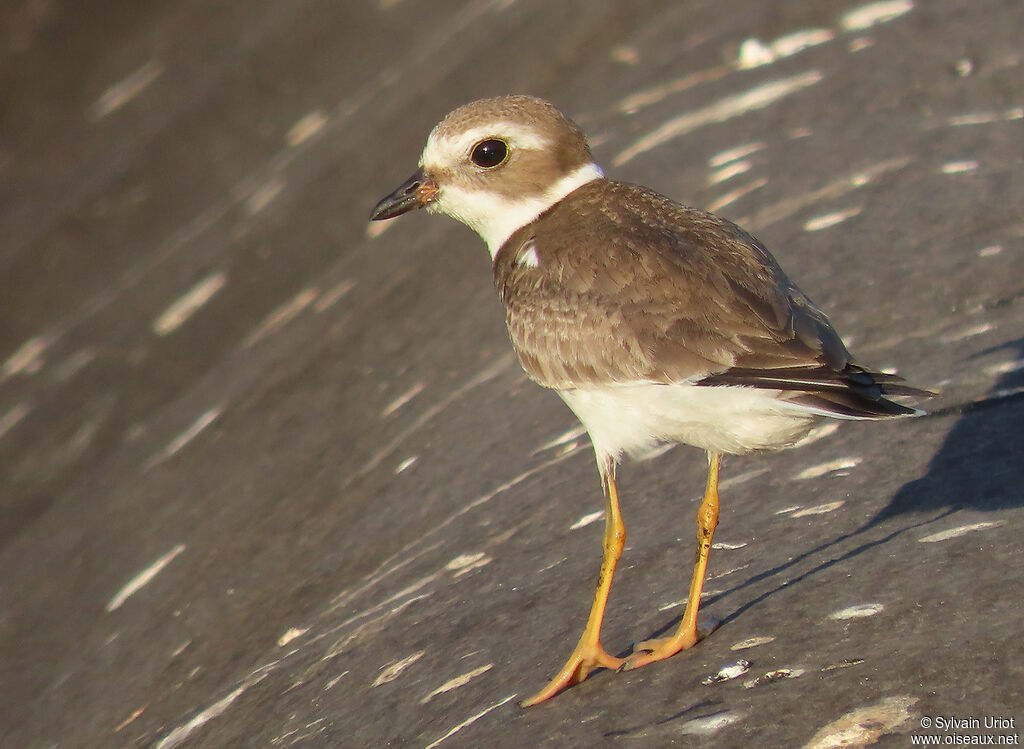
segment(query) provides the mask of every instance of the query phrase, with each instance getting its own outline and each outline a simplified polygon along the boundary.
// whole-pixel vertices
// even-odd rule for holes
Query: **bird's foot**
[[[683,631],[678,631],[671,637],[653,639],[636,643],[633,653],[624,659],[618,671],[629,671],[672,656],[679,652],[695,645],[699,640],[703,639],[720,626],[721,621],[714,617],[701,617],[698,625]]]
[[[698,641],[697,632],[678,633],[671,637],[648,640],[636,644],[633,653],[627,657],[619,668],[620,671],[628,671],[668,658],[685,649],[692,647]]]
[[[607,653],[599,643],[588,643],[580,642],[558,674],[538,693],[520,703],[522,707],[529,707],[547,700],[568,687],[581,682],[596,668],[606,668],[612,670],[618,670],[623,665],[623,660]]]

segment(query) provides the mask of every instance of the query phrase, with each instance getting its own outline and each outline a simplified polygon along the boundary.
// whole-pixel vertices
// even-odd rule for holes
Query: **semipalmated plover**
[[[790,446],[805,436],[819,416],[871,420],[917,413],[884,397],[888,394],[926,395],[895,376],[870,370],[854,360],[824,314],[786,275],[765,247],[743,229],[710,213],[681,205],[646,188],[605,179],[580,128],[548,102],[528,96],[506,96],[477,101],[454,110],[430,132],[417,173],[375,207],[371,219],[387,219],[420,207],[447,214],[475,230],[487,244],[512,343],[529,378],[557,392],[579,418],[591,436],[606,499],[604,557],[597,590],[584,632],[565,666],[545,688],[522,704],[533,705],[580,681],[595,668],[633,669],[670,656],[697,642],[697,613],[719,507],[717,483],[721,456]],[[641,456],[666,443],[686,443],[706,450],[710,464],[706,488],[698,510],[697,557],[684,616],[673,636],[639,643],[627,658],[614,657],[601,646],[600,631],[612,579],[625,539],[615,479],[616,467],[623,455]]]

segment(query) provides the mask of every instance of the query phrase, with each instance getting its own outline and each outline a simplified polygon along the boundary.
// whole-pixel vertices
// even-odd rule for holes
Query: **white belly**
[[[604,455],[617,461],[623,453],[639,458],[663,443],[681,443],[720,453],[737,454],[789,446],[805,436],[817,418],[816,414],[779,398],[779,391],[741,387],[706,387],[683,384],[637,384],[557,391],[590,433],[599,462]]]

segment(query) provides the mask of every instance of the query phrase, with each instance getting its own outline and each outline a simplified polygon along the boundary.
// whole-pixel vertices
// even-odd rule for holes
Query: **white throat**
[[[540,196],[518,199],[513,199],[493,192],[480,190],[467,190],[457,186],[447,185],[443,187],[438,200],[432,207],[463,223],[478,233],[485,242],[493,259],[506,240],[517,230],[532,221],[543,212],[583,185],[604,176],[602,170],[595,163],[591,162],[579,167],[553,184]]]

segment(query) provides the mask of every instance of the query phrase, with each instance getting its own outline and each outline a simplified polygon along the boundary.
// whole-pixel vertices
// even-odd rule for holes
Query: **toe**
[[[596,668],[606,668],[612,670],[617,670],[621,668],[623,660],[612,656],[599,647],[578,647],[557,675],[539,692],[519,704],[523,707],[529,707],[544,702],[570,686],[582,682]]]

